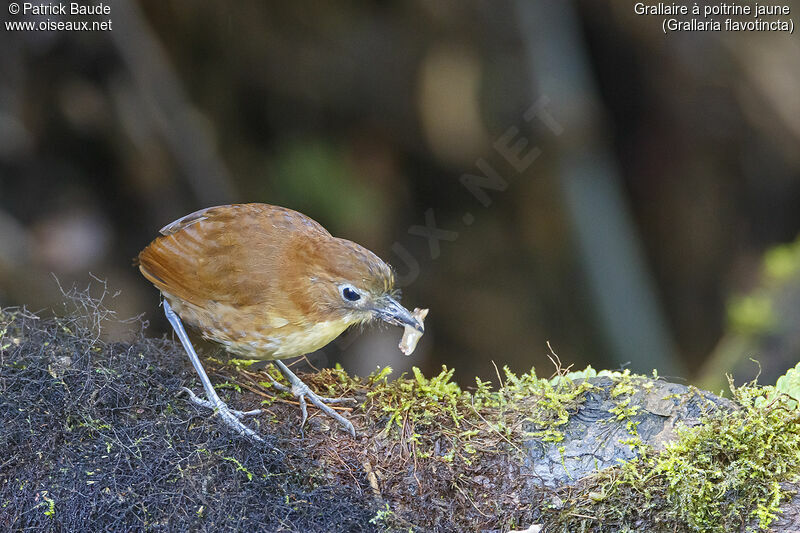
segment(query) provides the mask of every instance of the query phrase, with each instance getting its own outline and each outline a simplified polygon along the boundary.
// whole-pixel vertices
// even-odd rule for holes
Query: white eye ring
[[[358,301],[361,297],[360,293],[354,286],[347,284],[340,287],[340,292],[344,300],[349,302],[353,302]]]

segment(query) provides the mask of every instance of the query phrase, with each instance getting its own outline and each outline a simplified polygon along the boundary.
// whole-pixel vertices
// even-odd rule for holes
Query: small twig
[[[563,367],[559,356],[555,352],[552,347],[549,340],[545,342],[551,354],[546,354],[547,356],[554,365],[556,369],[555,372],[551,377],[551,379],[556,376],[563,376],[567,374],[571,369],[573,365],[571,365],[565,369]]]
[[[481,511],[472,499],[461,489],[457,483],[453,483],[453,485],[465,498],[475,509],[477,511],[483,516],[489,518],[489,515],[488,515]]]
[[[308,359],[307,355],[308,354],[302,356],[302,357],[308,365],[310,367],[316,372],[318,372],[321,370],[320,369],[313,365],[309,359]]]
[[[498,376],[499,387],[502,389],[504,386],[503,381],[498,368],[494,360],[492,360],[492,365],[493,365],[496,372],[497,378]]]
[[[570,516],[572,516],[589,519],[596,520],[597,520],[597,517],[595,516],[584,515],[579,513],[570,513]]]

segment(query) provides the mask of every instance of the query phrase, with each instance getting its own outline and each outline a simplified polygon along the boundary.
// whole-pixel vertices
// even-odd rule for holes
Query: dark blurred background
[[[768,382],[800,359],[799,247],[791,247],[800,227],[800,40],[786,32],[661,32],[661,17],[636,16],[631,2],[421,0],[369,2],[220,2],[116,0],[110,3],[111,32],[0,32],[0,304],[49,310],[62,298],[58,286],[88,285],[91,272],[120,293],[111,303],[122,317],[146,313],[153,336],[168,332],[156,290],[141,277],[131,261],[164,224],[201,207],[232,202],[268,202],[296,209],[319,221],[334,234],[364,244],[396,267],[408,307],[429,307],[428,331],[411,359],[398,353],[399,329],[348,333],[311,360],[365,374],[380,364],[435,371],[443,364],[456,367],[461,382],[495,376],[493,364],[550,375],[547,340],[566,367],[630,368],[717,386],[713,378],[731,370],[742,380],[757,374],[756,357]],[[765,254],[783,243],[783,278],[765,279]],[[777,296],[784,327],[764,331]],[[756,325],[756,340],[735,342],[742,321]],[[2,21],[43,19],[3,11]],[[766,285],[772,290],[760,300],[746,296]],[[122,325],[107,334],[123,336]]]

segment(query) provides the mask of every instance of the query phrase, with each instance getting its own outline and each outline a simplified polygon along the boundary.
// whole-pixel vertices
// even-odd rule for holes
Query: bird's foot
[[[262,413],[262,409],[256,409],[248,411],[242,411],[231,409],[221,401],[221,405],[216,405],[212,402],[201,398],[196,395],[189,389],[185,387],[181,389],[188,394],[192,402],[198,405],[214,410],[223,408],[238,418],[243,418],[247,416],[254,416]]]
[[[287,379],[291,384],[291,388],[280,383],[267,373],[267,375],[276,389],[287,393],[291,393],[299,402],[302,414],[301,427],[303,427],[308,417],[307,408],[307,400],[326,414],[338,421],[354,438],[356,435],[355,429],[351,422],[326,404],[357,403],[354,398],[332,398],[320,396],[315,393],[293,373],[291,371],[283,373]]]
[[[261,413],[261,409],[256,409],[249,411],[240,411],[231,409],[223,402],[219,399],[219,403],[203,399],[194,394],[190,389],[183,387],[182,390],[186,392],[193,403],[212,410],[216,412],[225,423],[240,435],[254,440],[258,442],[263,442],[263,439],[255,432],[243,424],[240,420],[247,416],[253,416]]]

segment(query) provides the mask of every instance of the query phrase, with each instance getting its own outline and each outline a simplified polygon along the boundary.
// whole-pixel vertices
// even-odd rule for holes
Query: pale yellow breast
[[[340,319],[299,325],[279,316],[269,314],[258,308],[237,309],[215,303],[210,303],[202,308],[180,300],[169,294],[165,294],[176,313],[188,324],[197,327],[205,338],[223,344],[228,351],[243,357],[256,359],[269,360],[288,358],[307,354],[323,347],[333,340],[357,320],[355,316],[348,316]]]
[[[337,320],[335,321],[319,322],[303,331],[297,331],[284,336],[278,340],[280,345],[273,355],[273,359],[286,358],[306,354],[322,348],[341,334],[352,323],[345,320]]]
[[[270,333],[260,332],[250,332],[244,337],[237,339],[231,339],[208,332],[203,332],[205,336],[226,346],[227,350],[242,357],[265,360],[283,359],[307,354],[322,348],[333,340],[352,323],[344,320],[334,321],[320,322],[298,330],[294,328],[284,328]]]

